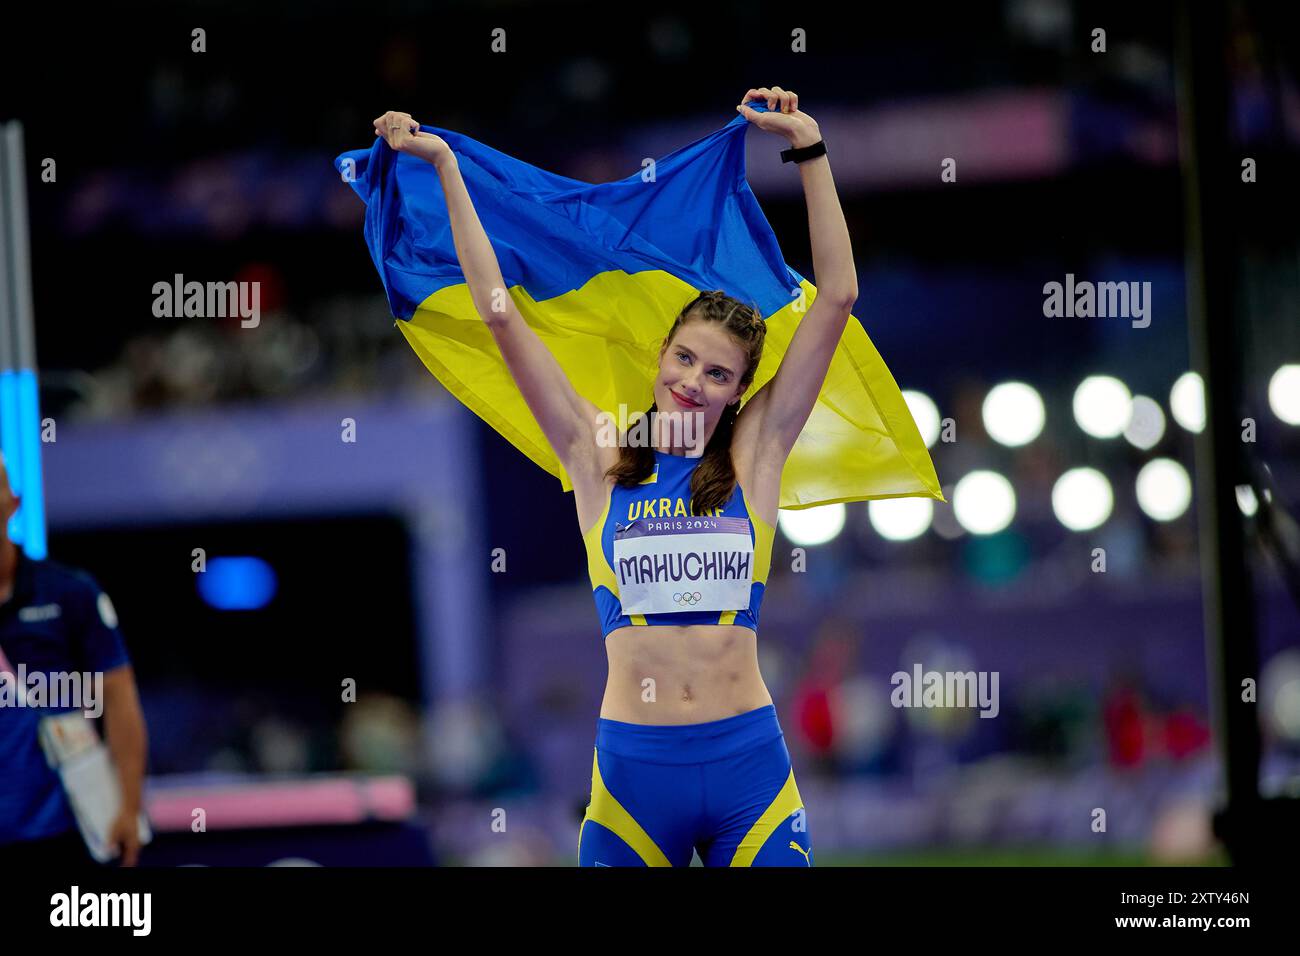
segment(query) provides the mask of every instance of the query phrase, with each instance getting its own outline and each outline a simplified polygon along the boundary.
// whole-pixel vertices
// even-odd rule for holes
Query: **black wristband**
[[[780,155],[783,163],[790,162],[800,163],[806,160],[827,154],[825,140],[820,140],[816,143],[803,147],[796,148],[792,147],[782,151]]]

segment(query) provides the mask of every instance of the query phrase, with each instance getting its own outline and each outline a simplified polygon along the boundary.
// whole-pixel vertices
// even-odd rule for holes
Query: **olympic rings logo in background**
[[[689,606],[698,603],[702,598],[701,592],[683,592],[673,594],[673,600],[676,604]]]

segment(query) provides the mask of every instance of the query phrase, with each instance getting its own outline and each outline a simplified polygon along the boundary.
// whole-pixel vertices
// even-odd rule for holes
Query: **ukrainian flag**
[[[453,131],[423,125],[449,143],[516,307],[554,355],[577,391],[618,420],[620,405],[635,413],[650,407],[660,345],[678,311],[700,291],[718,289],[757,307],[768,323],[764,354],[748,397],[771,379],[817,289],[785,262],[773,232],[746,180],[744,145],[749,122],[739,114],[726,126],[665,156],[621,181],[595,185],[547,172]],[[392,149],[378,136],[370,149],[341,153],[334,165],[367,205],[364,234],[398,326],[427,367],[452,394],[571,491],[571,482],[517,389],[491,334],[476,311],[458,261],[440,180],[432,164]],[[779,507],[795,509],[843,501],[913,496],[944,500],[930,456],[891,374],[860,323],[849,318],[815,407],[788,459],[783,475]]]

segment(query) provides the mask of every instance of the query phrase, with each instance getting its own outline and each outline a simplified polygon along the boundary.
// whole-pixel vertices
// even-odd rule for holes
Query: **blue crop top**
[[[611,484],[605,508],[596,524],[584,536],[589,574],[604,636],[624,626],[659,625],[733,624],[757,631],[759,612],[769,573],[774,528],[750,510],[738,482],[724,507],[701,517],[690,514],[690,481],[701,458],[674,455],[656,450],[656,471],[633,489]],[[712,605],[712,610],[691,609],[691,604]],[[642,613],[624,611],[624,598],[631,608],[641,608]]]

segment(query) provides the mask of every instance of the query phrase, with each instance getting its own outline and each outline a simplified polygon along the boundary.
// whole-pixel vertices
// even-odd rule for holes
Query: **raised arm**
[[[779,477],[783,465],[812,411],[858,293],[856,275],[849,235],[826,155],[797,163],[806,199],[817,296],[798,325],[774,377],[746,405],[738,418],[736,436],[738,454],[749,457],[749,468]],[[814,118],[798,110],[798,96],[792,92],[774,87],[751,89],[743,100],[766,99],[771,112],[759,113],[743,104],[738,108],[756,127],[783,136],[794,148],[811,145],[822,138]]]
[[[518,388],[554,451],[571,476],[576,463],[590,459],[589,450],[594,446],[598,410],[594,404],[577,394],[557,361],[520,314],[506,288],[497,258],[470,198],[453,152],[443,138],[421,130],[408,113],[390,112],[375,120],[376,135],[382,135],[393,149],[412,154],[433,164],[444,190],[456,252],[477,311],[490,330]]]

